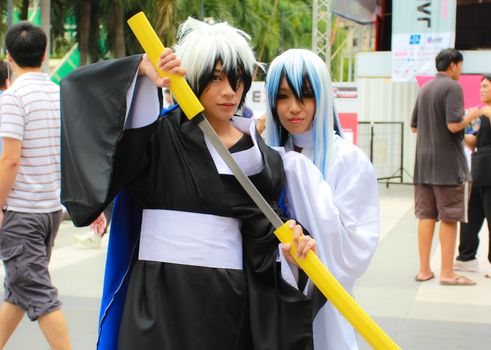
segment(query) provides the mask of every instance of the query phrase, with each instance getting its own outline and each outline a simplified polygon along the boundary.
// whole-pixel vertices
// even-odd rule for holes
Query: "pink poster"
[[[479,93],[481,79],[481,75],[462,75],[459,81],[459,83],[462,87],[464,95],[464,105],[465,109],[476,107],[481,105],[480,98],[480,91]],[[417,76],[416,79],[419,87],[421,87],[427,82],[433,79],[435,76]]]
[[[342,130],[346,140],[356,145],[358,140],[358,117],[357,113],[345,113],[339,112],[338,115]]]

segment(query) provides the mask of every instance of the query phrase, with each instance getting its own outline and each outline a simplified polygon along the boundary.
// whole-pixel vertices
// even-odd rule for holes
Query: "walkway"
[[[388,189],[380,185],[382,226],[382,238],[369,270],[355,287],[355,297],[361,305],[403,349],[432,350],[446,350],[469,349],[478,350],[491,349],[491,279],[485,279],[482,272],[467,274],[479,281],[476,286],[468,287],[440,286],[437,279],[419,284],[413,280],[418,268],[417,245],[417,222],[413,215],[412,186],[391,185]],[[72,234],[87,230],[74,227],[66,220],[62,225],[53,255],[51,267],[54,281],[59,288],[70,330],[70,334],[75,350],[94,349],[97,333],[97,323],[105,257],[105,249],[95,250],[86,248],[73,242]],[[49,349],[36,324],[24,319],[4,350],[43,350]],[[481,249],[479,255],[481,267],[486,267],[487,228],[481,232]],[[435,246],[432,255],[432,268],[438,276],[439,266],[439,248]],[[362,350],[371,348],[360,340]],[[0,274],[3,279],[3,267]]]

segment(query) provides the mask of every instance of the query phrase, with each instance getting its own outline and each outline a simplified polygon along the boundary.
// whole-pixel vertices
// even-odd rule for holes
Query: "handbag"
[[[471,171],[473,186],[491,186],[491,145],[487,145],[489,146],[482,147],[472,153],[471,158]]]

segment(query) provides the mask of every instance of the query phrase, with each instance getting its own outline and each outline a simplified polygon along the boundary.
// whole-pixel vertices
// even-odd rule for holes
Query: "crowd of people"
[[[160,76],[145,54],[83,66],[61,81],[61,90],[41,71],[47,41],[42,29],[24,21],[10,28],[6,37],[7,62],[16,79],[0,98],[0,136],[3,142],[0,164],[0,255],[6,269],[4,301],[0,309],[0,350],[4,346],[25,314],[37,321],[52,349],[71,349],[70,342],[56,287],[51,282],[48,265],[64,207],[76,225],[91,227],[88,233],[74,237],[80,242],[96,249],[111,223],[99,326],[98,349],[291,349],[358,349],[355,330],[316,288],[290,255],[290,244],[280,244],[273,234],[274,227],[246,194],[194,119],[190,121],[170,97],[171,81]],[[309,50],[291,49],[276,57],[267,68],[266,85],[267,98],[264,140],[253,119],[238,117],[258,63],[246,33],[225,23],[209,24],[190,18],[179,27],[176,46],[161,53],[157,63],[160,70],[184,77],[204,108],[203,115],[251,181],[281,218],[289,221],[301,259],[313,251],[350,294],[357,280],[367,269],[381,233],[376,172],[365,153],[344,139],[333,101],[330,73],[323,60]],[[415,171],[415,209],[419,222],[420,269],[415,278],[420,283],[434,278],[429,261],[435,221],[440,221],[442,260],[441,285],[474,285],[474,280],[454,272],[454,267],[465,270],[476,258],[479,228],[490,213],[487,150],[490,141],[491,79],[484,75],[481,85],[482,106],[464,113],[462,91],[456,80],[460,78],[463,56],[451,48],[436,56],[437,77],[420,91],[410,125],[418,136]],[[463,128],[479,116],[482,123],[472,147],[472,188],[467,222],[467,184],[471,179],[463,149]],[[458,223],[462,221],[459,252],[455,266],[453,262]]]

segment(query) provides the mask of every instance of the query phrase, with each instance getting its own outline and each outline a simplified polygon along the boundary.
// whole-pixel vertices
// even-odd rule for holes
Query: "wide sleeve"
[[[90,224],[104,209],[122,187],[135,176],[141,162],[139,155],[145,146],[145,142],[132,142],[136,137],[123,137],[124,129],[132,124],[131,117],[133,94],[137,94],[137,71],[141,56],[132,56],[120,60],[106,61],[80,68],[61,81],[61,99],[62,121],[61,146],[61,201],[68,210],[75,225],[82,226]],[[143,140],[148,139],[152,128],[137,126],[138,139]],[[158,113],[153,113],[154,120]],[[153,88],[155,97],[157,89]],[[132,133],[131,129],[125,133]]]
[[[287,186],[287,197],[293,216],[305,226],[317,241],[319,257],[347,291],[351,291],[355,282],[367,269],[374,252],[379,236],[379,215],[378,192],[375,171],[366,156],[359,150],[354,148],[346,152],[336,153],[337,161],[331,171],[332,186],[325,180],[320,172],[310,160],[300,154],[293,152],[286,153],[284,158]]]

